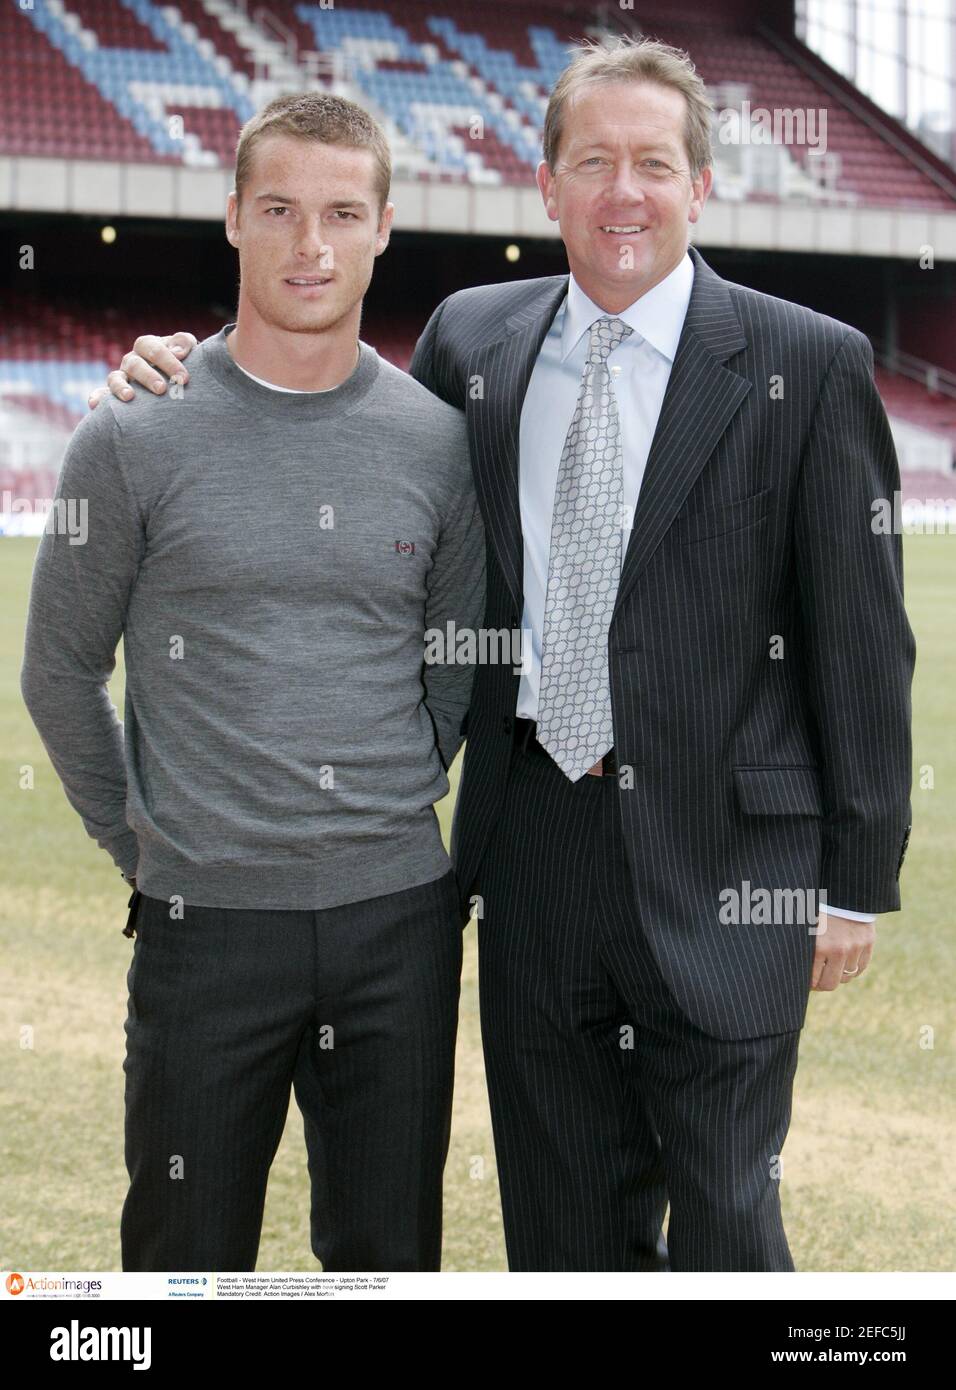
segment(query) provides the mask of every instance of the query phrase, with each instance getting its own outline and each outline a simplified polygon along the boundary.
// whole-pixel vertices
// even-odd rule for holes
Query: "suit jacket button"
[[[510,735],[513,731],[513,722],[512,717],[506,715],[503,719],[503,729],[506,734]]]

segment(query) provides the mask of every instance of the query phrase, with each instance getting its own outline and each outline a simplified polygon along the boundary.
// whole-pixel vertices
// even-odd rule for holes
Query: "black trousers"
[[[793,1270],[779,1203],[780,1153],[789,1123],[800,1030],[742,1041],[721,1041],[702,1032],[681,1014],[653,957],[633,907],[633,889],[619,822],[618,788],[613,775],[569,781],[535,740],[513,753],[506,804],[476,878],[483,916],[478,925],[482,1033],[510,1269],[524,1271]],[[660,1235],[668,1199],[671,1211],[666,1248]]]
[[[126,1162],[131,1180],[121,1219],[123,1270],[249,1271],[255,1269],[268,1173],[282,1134],[292,1087],[304,1118],[311,1182],[311,1249],[327,1271],[436,1270],[440,1267],[442,1176],[449,1138],[462,942],[453,871],[437,881],[388,895],[319,911],[268,911],[187,906],[181,921],[170,916],[170,903],[141,895],[136,912],[126,1028]]]

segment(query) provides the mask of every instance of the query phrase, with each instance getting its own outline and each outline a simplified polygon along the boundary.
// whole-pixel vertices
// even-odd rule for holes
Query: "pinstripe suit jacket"
[[[615,748],[625,772],[619,792],[623,832],[634,885],[634,909],[682,1011],[714,1037],[741,1038],[800,1028],[805,1018],[814,945],[794,889],[812,912],[819,890],[835,905],[878,913],[899,909],[898,877],[909,835],[911,770],[910,693],[915,647],[903,604],[901,537],[872,529],[874,500],[893,497],[900,475],[888,423],[872,378],[872,349],[863,334],[829,317],[721,279],[691,247],[695,273],[689,306],[641,487],[609,633],[608,650]],[[467,414],[475,482],[487,533],[487,628],[518,628],[523,607],[518,440],[521,406],[538,351],[567,289],[567,275],[463,289],[437,307],[417,345],[410,371],[420,382]],[[476,672],[452,846],[464,917],[473,892],[481,893],[481,858],[503,803],[519,682],[511,665],[480,665]],[[777,894],[774,922],[744,921],[759,889]]]

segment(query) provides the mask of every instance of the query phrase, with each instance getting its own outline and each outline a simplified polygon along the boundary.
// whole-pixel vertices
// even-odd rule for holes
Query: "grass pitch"
[[[904,911],[880,918],[875,958],[863,979],[832,994],[812,994],[801,1046],[782,1187],[786,1224],[797,1270],[943,1271],[953,1267],[954,1198],[950,1167],[956,1136],[953,1036],[956,890],[956,543],[951,536],[915,535],[905,540],[907,604],[918,642],[914,731],[914,830],[902,878]],[[126,974],[133,942],[122,935],[128,896],[111,861],[91,842],[65,797],[20,699],[18,677],[35,540],[0,541],[0,761],[3,789],[0,813],[5,872],[0,904],[0,945],[5,963],[0,994],[2,1165],[0,1268],[27,1270],[114,1270],[120,1268],[119,1215],[128,1182],[123,1157],[123,1071]],[[479,1033],[475,928],[466,929],[454,1120],[445,1184],[445,1270],[500,1270],[506,1267]],[[315,1271],[309,1243],[309,1195],[300,1115],[294,1102],[270,1177],[258,1269]],[[450,797],[438,808],[447,842],[458,764]],[[122,710],[122,664],[112,684],[114,703]],[[36,769],[33,790],[20,787],[26,766]]]

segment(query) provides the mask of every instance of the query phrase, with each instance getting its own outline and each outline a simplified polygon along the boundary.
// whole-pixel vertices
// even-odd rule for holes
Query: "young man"
[[[432,804],[446,793],[472,677],[466,665],[423,666],[425,629],[478,626],[482,614],[484,537],[473,489],[462,416],[377,356],[358,336],[362,299],[391,228],[389,152],[382,132],[360,108],[333,96],[305,94],[275,100],[243,128],[225,226],[241,271],[237,319],[193,353],[190,389],[102,407],[79,425],[66,454],[57,495],[89,510],[85,545],[54,532],[43,537],[36,560],[22,676],[23,695],[72,804],[135,888],[127,934],[135,933],[126,1034],[126,1156],[131,1182],[122,1217],[123,1269],[254,1269],[267,1179],[293,1088],[305,1118],[312,1186],[312,1248],[327,1270],[437,1270],[440,1259],[442,1170],[448,1145],[461,948],[455,886]],[[127,670],[125,725],[120,726],[106,689],[121,634]]]

